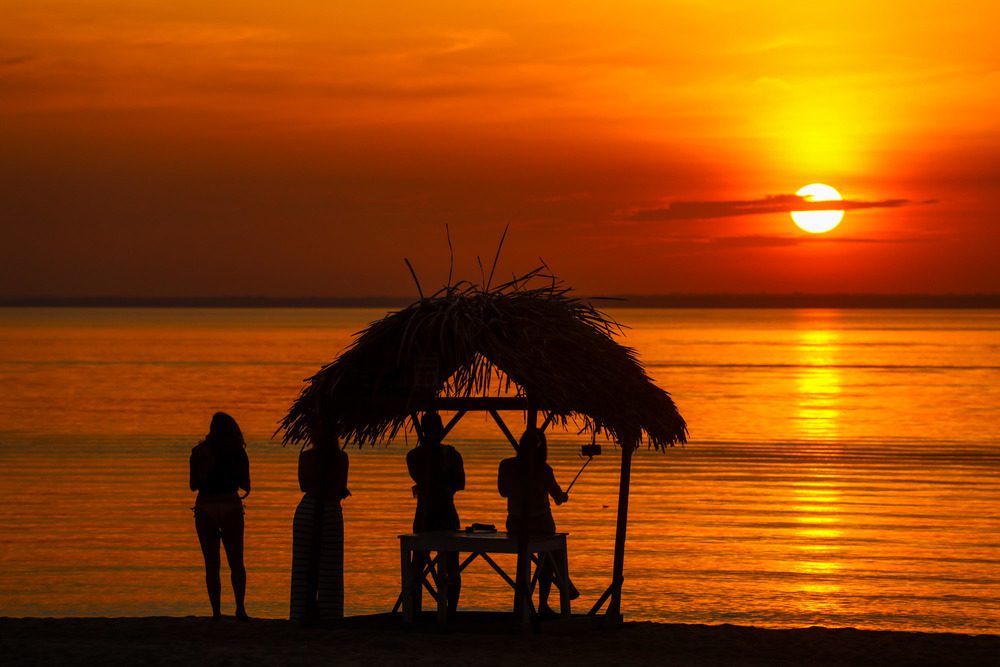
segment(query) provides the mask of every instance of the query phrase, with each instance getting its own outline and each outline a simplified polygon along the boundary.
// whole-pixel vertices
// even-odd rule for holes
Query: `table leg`
[[[420,614],[422,610],[422,603],[428,565],[430,561],[430,552],[412,550],[411,553],[410,579],[412,588],[412,604],[415,616]],[[433,563],[429,566],[433,569]]]
[[[409,624],[413,622],[414,618],[413,601],[413,592],[414,584],[412,576],[411,559],[410,551],[401,543],[401,588],[403,619],[405,624]]]

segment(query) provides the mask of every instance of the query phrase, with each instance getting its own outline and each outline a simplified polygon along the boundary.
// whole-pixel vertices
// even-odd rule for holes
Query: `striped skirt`
[[[292,563],[290,619],[297,622],[328,621],[342,618],[344,605],[343,554],[344,537],[342,508],[336,501],[325,502],[307,494],[301,500],[296,510],[293,523],[293,559]]]

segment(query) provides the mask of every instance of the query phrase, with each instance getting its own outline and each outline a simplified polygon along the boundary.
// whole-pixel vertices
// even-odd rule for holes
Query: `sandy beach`
[[[375,665],[385,664],[524,665],[584,664],[679,665],[989,665],[1000,655],[1000,635],[889,632],[820,628],[774,630],[727,625],[678,625],[638,622],[596,631],[583,631],[579,624],[571,627],[546,626],[541,634],[518,634],[502,621],[442,633],[429,624],[405,631],[394,617],[354,617],[337,629],[302,628],[281,620],[254,620],[245,624],[226,617],[220,622],[194,617],[20,619],[0,618],[0,662],[6,665],[73,664],[217,665],[302,664]]]

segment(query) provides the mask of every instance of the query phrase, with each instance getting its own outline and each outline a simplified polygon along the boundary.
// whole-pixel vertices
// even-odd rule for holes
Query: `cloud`
[[[900,237],[848,236],[797,234],[753,234],[722,236],[714,236],[679,234],[669,234],[657,237],[644,236],[640,239],[635,239],[633,244],[646,246],[654,242],[663,245],[695,252],[709,252],[719,250],[731,250],[785,248],[801,246],[830,245],[885,245],[905,243],[910,244],[925,243],[937,241],[945,237],[938,234],[925,234],[914,236]],[[603,243],[622,242],[621,237],[597,234],[585,237]]]
[[[707,244],[717,247],[726,248],[759,248],[796,246],[805,243],[871,244],[896,243],[902,239],[893,239],[862,237],[815,237],[764,235],[743,235],[712,238],[705,240]]]
[[[6,57],[0,56],[0,67],[15,67],[29,63],[35,60],[35,57],[30,55],[19,55],[15,56],[8,56]]]
[[[673,202],[664,208],[646,209],[633,212],[627,219],[634,221],[694,220],[777,213],[808,210],[852,210],[874,208],[892,208],[910,205],[916,203],[906,199],[890,199],[873,201],[855,200],[845,200],[834,202],[813,202],[794,194],[779,194],[751,200],[705,201],[687,201]],[[930,201],[922,203],[934,203]]]

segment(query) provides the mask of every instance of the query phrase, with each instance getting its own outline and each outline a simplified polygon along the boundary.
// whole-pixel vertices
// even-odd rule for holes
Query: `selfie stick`
[[[565,491],[566,495],[568,493],[589,463],[593,460],[593,455],[590,455],[578,472],[569,485]]]

